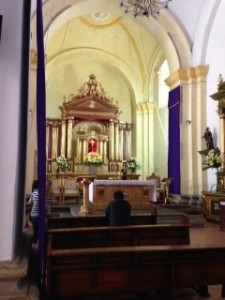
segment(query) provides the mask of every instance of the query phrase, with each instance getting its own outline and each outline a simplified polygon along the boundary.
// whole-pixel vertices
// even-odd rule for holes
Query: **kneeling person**
[[[121,226],[130,225],[131,223],[131,216],[130,218],[131,212],[131,206],[129,202],[125,200],[124,201],[124,196],[122,191],[115,191],[114,194],[114,200],[109,203],[106,209],[105,213],[107,221],[107,225],[110,226]]]

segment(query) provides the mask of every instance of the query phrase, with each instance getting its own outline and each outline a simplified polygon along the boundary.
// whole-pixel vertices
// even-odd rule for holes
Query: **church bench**
[[[46,275],[46,284],[45,293],[46,299],[82,299],[85,295],[89,299],[94,295],[124,294],[128,293],[138,294],[152,292],[156,292],[161,295],[161,299],[174,300],[175,289],[190,288],[200,286],[221,284],[225,284],[225,246],[221,247],[207,246],[195,248],[189,245],[169,246],[138,246],[95,248],[69,249],[53,250],[49,244],[46,257],[47,264]],[[224,287],[222,293],[225,297]]]
[[[47,232],[46,243],[51,245],[51,249],[60,249],[79,248],[102,247],[127,246],[154,245],[179,245],[190,244],[190,238],[189,225],[133,225],[129,226],[105,227],[68,228],[60,229],[49,229]]]
[[[101,215],[94,215],[90,216],[86,216],[66,217],[49,217],[46,221],[46,230],[51,229],[63,228],[84,227],[93,227],[106,226],[106,220],[105,216]],[[147,225],[156,224],[157,222],[157,215],[155,214],[134,214],[136,215],[131,215],[131,224],[134,225]]]

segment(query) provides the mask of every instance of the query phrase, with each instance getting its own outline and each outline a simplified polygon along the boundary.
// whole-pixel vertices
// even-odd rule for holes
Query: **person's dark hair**
[[[39,188],[39,181],[38,180],[34,180],[32,184],[32,191],[34,191],[34,190]]]
[[[114,194],[114,199],[121,199],[122,200],[124,196],[122,191],[118,190],[119,191],[115,191]]]

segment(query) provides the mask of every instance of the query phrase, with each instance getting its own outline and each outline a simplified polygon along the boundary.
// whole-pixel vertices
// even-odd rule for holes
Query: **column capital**
[[[174,73],[169,76],[165,81],[167,85],[171,88],[173,88],[179,85],[184,82],[200,79],[205,79],[208,73],[208,71],[209,67],[205,65],[200,65],[196,67],[192,67],[185,69],[180,69],[178,70]]]

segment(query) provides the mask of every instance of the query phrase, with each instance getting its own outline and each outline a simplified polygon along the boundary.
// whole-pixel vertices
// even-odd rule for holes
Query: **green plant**
[[[140,165],[137,161],[136,158],[132,157],[128,160],[127,161],[127,168],[133,172],[134,172],[142,167]]]

